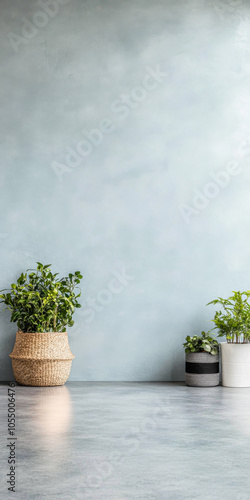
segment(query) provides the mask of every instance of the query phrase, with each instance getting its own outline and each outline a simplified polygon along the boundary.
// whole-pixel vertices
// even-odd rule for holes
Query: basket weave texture
[[[72,361],[75,356],[71,353],[69,345],[67,332],[26,333],[18,331],[16,334],[16,340],[13,351],[10,355],[15,379],[20,385],[39,386],[50,386],[63,385],[69,377]]]

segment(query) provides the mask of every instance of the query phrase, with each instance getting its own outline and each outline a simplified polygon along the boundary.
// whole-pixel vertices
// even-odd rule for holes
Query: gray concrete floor
[[[180,383],[81,383],[67,383],[64,387],[48,388],[16,387],[17,480],[15,499],[43,499],[143,500],[216,499],[250,500],[250,389],[208,388],[192,388]],[[12,494],[7,491],[6,475],[9,470],[7,462],[7,384],[0,387],[1,449],[1,499],[10,498]]]

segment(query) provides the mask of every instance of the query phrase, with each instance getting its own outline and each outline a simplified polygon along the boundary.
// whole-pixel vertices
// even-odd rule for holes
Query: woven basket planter
[[[16,341],[12,353],[10,354],[14,376],[17,382],[22,385],[35,386],[54,386],[63,385],[69,377],[72,361],[75,356],[71,353],[69,345],[67,332],[30,333],[26,333],[18,331],[16,334]]]

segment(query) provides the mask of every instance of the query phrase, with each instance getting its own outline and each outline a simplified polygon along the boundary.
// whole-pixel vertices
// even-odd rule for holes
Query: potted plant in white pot
[[[215,314],[213,321],[218,331],[218,337],[226,337],[226,342],[221,342],[222,368],[222,385],[228,387],[250,387],[250,345],[249,341],[250,337],[250,306],[249,302],[250,292],[248,291],[243,292],[237,291],[232,291],[233,295],[226,299],[220,297],[210,302],[206,305],[212,304],[222,306]]]
[[[193,337],[187,336],[186,341],[183,345],[186,354],[185,375],[185,381],[187,385],[203,387],[215,386],[219,384],[219,347],[218,342],[209,334],[211,333],[202,331],[201,336],[194,335]]]
[[[18,278],[17,283],[13,283],[9,291],[0,294],[1,301],[11,313],[11,321],[17,323],[18,330],[16,334],[16,339],[13,351],[10,355],[15,379],[19,383],[23,385],[40,386],[50,386],[63,385],[69,377],[72,361],[75,356],[71,353],[66,330],[67,326],[73,326],[74,322],[72,318],[75,308],[82,307],[77,300],[81,292],[75,293],[75,289],[82,278],[81,272],[77,271],[61,279],[57,277],[58,273],[52,274],[50,265],[43,265],[38,262],[35,270],[29,269]]]

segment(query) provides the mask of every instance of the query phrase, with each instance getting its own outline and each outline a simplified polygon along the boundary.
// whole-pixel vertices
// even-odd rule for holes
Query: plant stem
[[[56,307],[54,319],[54,324],[53,322],[54,328],[54,333],[56,330],[56,325],[57,311],[57,307]]]

